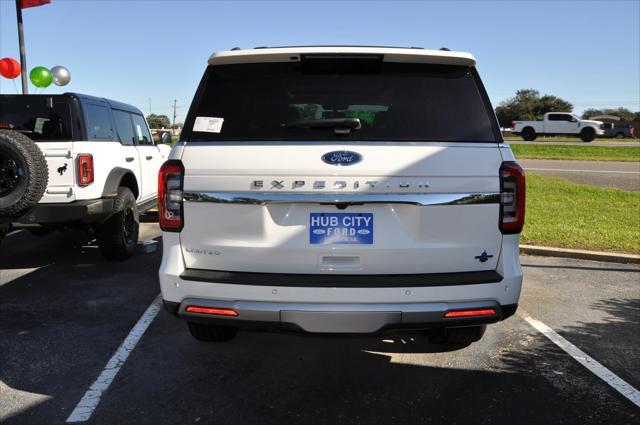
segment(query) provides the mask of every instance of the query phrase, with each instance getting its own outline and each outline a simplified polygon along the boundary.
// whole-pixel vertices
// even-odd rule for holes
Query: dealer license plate
[[[373,244],[373,213],[310,213],[309,240],[311,244]]]

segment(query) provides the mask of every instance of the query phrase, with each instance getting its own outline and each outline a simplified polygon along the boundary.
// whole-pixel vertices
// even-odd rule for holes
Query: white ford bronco
[[[508,145],[504,144],[493,110],[475,67],[475,59],[469,53],[402,48],[328,46],[275,48],[224,51],[212,55],[189,111],[182,136],[159,173],[159,219],[163,234],[163,257],[159,273],[165,308],[188,322],[192,335],[199,340],[218,341],[232,339],[239,328],[295,330],[312,333],[375,333],[399,329],[423,332],[434,342],[468,345],[482,336],[486,324],[501,321],[516,312],[522,281],[517,244],[524,220],[525,178]]]
[[[171,148],[165,144],[156,145],[151,137],[146,121],[140,110],[132,106],[106,99],[71,93],[59,95],[0,95],[0,240],[11,228],[27,228],[38,235],[60,228],[81,226],[96,232],[101,251],[107,258],[122,260],[131,257],[137,243],[140,212],[156,206],[157,198],[157,175],[160,167],[167,158]]]

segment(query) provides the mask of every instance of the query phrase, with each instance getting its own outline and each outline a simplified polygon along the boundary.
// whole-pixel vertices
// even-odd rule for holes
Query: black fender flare
[[[115,197],[118,193],[118,188],[124,186],[129,188],[137,199],[139,195],[139,190],[138,183],[134,174],[131,170],[119,167],[113,168],[107,177],[102,194],[102,197]]]

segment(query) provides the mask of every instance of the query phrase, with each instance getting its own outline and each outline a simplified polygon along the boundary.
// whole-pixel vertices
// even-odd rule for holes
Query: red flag
[[[41,6],[47,4],[48,4],[52,1],[50,0],[21,0],[21,8],[23,9],[33,7]]]

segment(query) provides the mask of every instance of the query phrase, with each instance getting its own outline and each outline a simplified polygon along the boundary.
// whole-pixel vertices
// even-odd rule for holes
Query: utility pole
[[[177,101],[178,100],[174,99],[173,108],[173,117],[172,130],[172,134],[175,134],[175,124],[177,112],[176,111],[176,105]]]
[[[27,68],[25,47],[23,27],[22,11],[22,7],[21,0],[16,0],[16,4],[17,22],[18,30],[19,46],[21,66],[21,71],[22,91],[24,95],[28,94]]]

